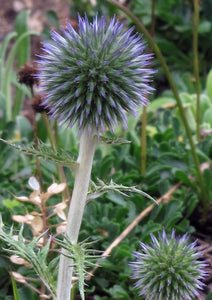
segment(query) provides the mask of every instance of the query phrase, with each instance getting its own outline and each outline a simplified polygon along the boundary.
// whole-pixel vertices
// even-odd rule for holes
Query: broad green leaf
[[[39,34],[35,31],[28,31],[24,33],[18,38],[17,39],[10,52],[9,53],[7,61],[5,68],[5,75],[4,73],[5,79],[5,83],[3,88],[3,92],[6,98],[6,116],[8,121],[10,121],[12,118],[12,112],[11,93],[11,88],[10,84],[11,80],[12,67],[14,60],[15,57],[17,53],[17,50],[22,41],[30,35],[37,35]]]
[[[178,179],[189,186],[192,186],[192,184],[188,176],[188,173],[184,172],[186,171],[180,170],[176,170],[175,173],[176,178]]]
[[[175,102],[174,98],[166,97],[160,97],[155,100],[149,103],[147,107],[148,109],[148,111],[153,111],[164,108],[173,107],[176,105],[176,100]]]
[[[202,20],[199,25],[198,28],[198,33],[201,34],[209,33],[211,29],[211,22],[210,22],[206,20]]]
[[[212,300],[212,292],[211,292],[206,296],[205,300]]]
[[[31,125],[29,121],[26,117],[19,115],[18,115],[15,120],[17,125],[18,131],[19,129],[20,138],[26,138],[26,140],[32,140],[33,136],[33,130]]]
[[[46,13],[46,17],[48,21],[49,21],[51,25],[57,29],[61,28],[60,27],[59,19],[58,18],[56,12],[52,10],[48,10]]]
[[[5,37],[1,46],[0,47],[0,90],[2,93],[5,80],[4,68],[5,58],[6,51],[9,43],[13,38],[17,36],[17,33],[15,32],[11,32]]]
[[[207,77],[206,86],[207,95],[208,95],[211,101],[212,101],[212,69],[211,69]]]
[[[212,108],[210,108],[206,110],[203,116],[203,122],[206,123],[210,124],[211,129],[212,127]]]
[[[28,35],[26,38],[22,40],[20,44],[18,45],[17,49],[18,67],[22,66],[25,62],[29,61],[30,55],[30,39]],[[26,10],[19,13],[15,21],[15,29],[19,37],[28,31],[27,21],[30,11],[28,10]]]

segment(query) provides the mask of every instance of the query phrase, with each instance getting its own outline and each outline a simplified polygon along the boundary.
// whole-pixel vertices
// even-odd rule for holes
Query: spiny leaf
[[[72,261],[72,267],[74,267],[74,271],[77,277],[78,277],[79,285],[79,289],[81,297],[84,300],[85,298],[84,293],[85,279],[86,275],[91,274],[86,270],[88,266],[93,267],[94,265],[93,261],[101,257],[100,255],[96,255],[93,253],[102,252],[100,251],[95,250],[86,248],[94,242],[87,242],[87,240],[84,241],[77,244],[72,244],[66,236],[65,235],[64,240],[56,239],[55,240],[58,245],[63,248],[67,250],[66,254],[62,253],[71,259]]]
[[[1,141],[16,149],[25,153],[39,157],[46,160],[49,160],[55,163],[60,165],[69,167],[74,170],[76,170],[78,163],[75,161],[73,159],[66,151],[62,149],[58,150],[52,148],[44,144],[43,142],[39,141],[38,146],[39,150],[37,150],[32,146],[18,145],[7,141],[0,138],[0,142]]]
[[[120,185],[115,183],[111,180],[109,184],[108,185],[103,182],[102,180],[98,179],[98,185],[92,181],[90,183],[90,188],[87,195],[87,201],[89,201],[97,198],[110,191],[118,192],[118,193],[128,197],[128,194],[126,193],[135,193],[140,194],[145,197],[153,201],[157,204],[159,204],[155,201],[156,200],[146,193],[138,189],[134,186],[130,187],[124,186],[120,184]]]
[[[102,136],[100,136],[100,142],[101,144],[110,145],[114,145],[127,144],[132,142],[127,140],[126,140],[120,137],[110,138]]]
[[[4,241],[8,248],[4,250],[9,253],[17,255],[27,261],[33,268],[39,277],[54,297],[56,294],[56,283],[52,277],[52,273],[46,262],[50,243],[50,239],[44,248],[39,249],[37,246],[37,243],[43,236],[46,232],[43,233],[35,239],[28,243],[24,243],[23,230],[23,225],[19,232],[18,238],[17,242],[14,238],[14,234],[12,229],[8,234],[4,230],[4,226],[2,220],[0,220],[0,240]]]

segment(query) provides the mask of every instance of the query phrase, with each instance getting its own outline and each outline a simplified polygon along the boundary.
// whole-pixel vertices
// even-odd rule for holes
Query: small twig
[[[134,228],[150,211],[154,208],[155,204],[153,204],[149,206],[136,217],[131,224],[129,224],[125,230],[120,234],[106,250],[102,253],[102,257],[106,257],[111,253],[112,249],[118,245]],[[179,182],[174,186],[166,193],[156,201],[158,203],[156,204],[160,204],[162,202],[168,202],[175,191],[177,189],[181,186],[182,182]],[[100,266],[99,263],[95,263],[95,268],[89,272],[89,274],[86,278],[86,280],[90,280],[92,275],[93,275],[97,268]]]

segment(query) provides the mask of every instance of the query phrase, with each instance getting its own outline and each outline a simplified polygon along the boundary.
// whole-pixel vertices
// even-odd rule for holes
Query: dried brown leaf
[[[57,194],[63,192],[66,187],[66,183],[62,183],[58,184],[57,183],[53,183],[52,186],[51,184],[47,190],[47,193],[52,194]]]
[[[30,186],[33,190],[40,191],[40,187],[39,183],[35,177],[33,176],[31,176],[28,181],[29,186]]]
[[[53,209],[53,213],[58,215],[61,219],[65,221],[67,218],[66,219],[66,215],[64,211],[64,210],[67,206],[65,202],[60,202],[62,203],[57,203],[59,204],[55,205],[54,211]]]
[[[35,217],[29,214],[28,214],[24,216],[22,215],[13,215],[12,218],[13,220],[19,223],[22,223],[31,224],[31,223],[34,218]]]
[[[17,272],[12,272],[12,274],[15,280],[18,282],[26,284],[28,282],[24,279],[26,278],[19,273]]]
[[[29,201],[29,198],[25,196],[22,196],[18,197],[14,196],[15,198],[16,199],[20,201],[27,202],[25,201]]]
[[[12,255],[10,258],[11,262],[12,262],[19,265],[23,265],[27,267],[31,267],[31,265],[25,260],[17,255]]]
[[[67,222],[62,222],[61,224],[57,226],[56,230],[57,234],[61,234],[65,233],[66,229]]]

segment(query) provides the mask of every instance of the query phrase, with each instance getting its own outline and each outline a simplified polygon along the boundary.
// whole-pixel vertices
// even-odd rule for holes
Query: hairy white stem
[[[73,192],[70,206],[69,210],[66,230],[66,234],[69,239],[73,244],[77,244],[78,237],[83,215],[84,209],[86,202],[87,195],[91,173],[92,166],[95,149],[96,145],[96,141],[94,133],[88,133],[88,129],[84,129],[80,139],[79,155],[77,161],[79,165],[75,175],[75,180]],[[72,265],[73,263],[71,259],[66,257],[62,254],[60,258],[58,279],[57,288],[57,300],[70,300],[71,289],[72,273],[73,269]],[[63,251],[64,255],[66,252],[64,249]]]

